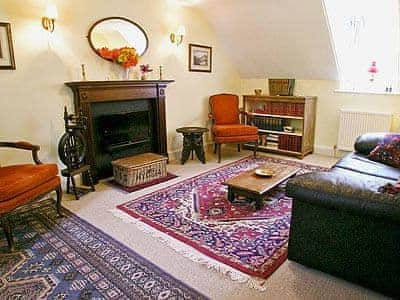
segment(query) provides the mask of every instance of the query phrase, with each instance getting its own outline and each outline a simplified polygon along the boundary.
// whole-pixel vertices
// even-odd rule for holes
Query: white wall
[[[400,131],[400,95],[394,95],[353,94],[335,92],[339,86],[339,81],[319,80],[296,80],[294,94],[298,95],[317,96],[316,130],[315,143],[315,151],[318,153],[333,155],[333,148],[337,141],[338,131],[339,109],[343,108],[377,112],[392,112],[394,115],[392,126],[392,131]],[[241,82],[241,94],[253,94],[255,88],[261,88],[264,93],[268,94],[268,79],[243,79]]]
[[[41,28],[41,17],[45,12],[46,0],[0,0],[0,21],[11,22],[17,71],[0,70],[0,140],[26,140],[42,146],[40,157],[45,161],[57,161],[57,143],[64,130],[63,125],[63,106],[72,107],[72,92],[64,86],[64,82],[80,79],[80,64],[85,63],[89,80],[104,80],[109,73],[113,79],[120,79],[123,72],[122,68],[98,57],[90,48],[86,37],[89,27],[99,19],[112,16],[123,16],[131,19],[142,26],[147,33],[150,41],[148,52],[141,58],[140,63],[148,63],[156,68],[161,64],[164,68],[164,78],[176,80],[167,90],[167,114],[168,148],[171,152],[181,148],[181,136],[176,134],[175,129],[180,126],[193,125],[208,125],[208,96],[222,91],[240,93],[240,80],[238,74],[219,46],[213,31],[201,14],[187,7],[179,7],[174,0],[120,0],[108,1],[86,0],[54,1],[58,8],[59,17],[56,21],[54,34],[48,34]],[[213,47],[213,73],[188,72],[188,42],[208,45]],[[177,28],[180,24],[185,25],[187,32],[183,43],[179,48],[169,42],[169,33]],[[0,163],[4,164],[31,159],[26,155],[16,155],[15,151],[1,151]],[[158,73],[151,75],[157,80]]]
[[[267,79],[240,79],[238,73],[223,52],[212,29],[199,11],[190,8],[174,5],[175,0],[123,0],[107,1],[85,0],[55,1],[59,12],[55,32],[49,36],[41,27],[40,20],[44,12],[47,0],[1,0],[0,5],[0,21],[11,22],[17,70],[0,70],[0,140],[27,140],[42,146],[40,157],[45,161],[57,161],[57,143],[64,130],[62,117],[64,104],[72,108],[72,94],[63,82],[80,79],[80,63],[86,64],[88,79],[93,80],[104,80],[109,73],[115,80],[122,76],[123,70],[118,66],[99,58],[90,48],[86,37],[89,26],[99,19],[111,16],[125,16],[140,24],[148,34],[150,42],[149,49],[140,62],[154,66],[163,65],[165,78],[177,80],[167,90],[167,113],[168,147],[170,153],[180,149],[182,137],[174,132],[177,127],[188,125],[196,125],[209,126],[207,118],[209,95],[220,92],[229,92],[241,94],[253,93],[255,87],[268,91]],[[372,111],[390,111],[397,114],[392,129],[399,131],[400,96],[353,94],[335,93],[338,81],[320,80],[296,80],[295,95],[314,95],[318,97],[316,128],[316,152],[330,153],[336,143],[338,126],[338,111],[341,107]],[[187,45],[190,42],[213,46],[213,70],[212,74],[188,72],[187,61]],[[169,42],[169,33],[181,24],[185,25],[187,33],[183,45],[177,47]],[[0,163],[5,164],[30,159],[28,155],[18,154],[14,151],[1,151]],[[157,73],[152,75],[157,79]]]

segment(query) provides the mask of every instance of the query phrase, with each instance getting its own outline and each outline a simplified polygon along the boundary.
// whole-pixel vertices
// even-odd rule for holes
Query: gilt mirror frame
[[[139,54],[141,56],[146,53],[147,50],[149,45],[149,40],[147,35],[143,28],[140,25],[129,19],[124,17],[109,17],[98,20],[94,23],[90,28],[88,32],[87,38],[89,42],[89,44],[92,49],[97,55],[103,59],[108,60],[101,56],[97,49],[93,43],[91,37],[92,32],[95,28],[99,24],[108,20],[120,20],[125,21],[130,23],[142,32],[145,38],[146,42],[146,46],[144,50],[143,49],[143,53]]]

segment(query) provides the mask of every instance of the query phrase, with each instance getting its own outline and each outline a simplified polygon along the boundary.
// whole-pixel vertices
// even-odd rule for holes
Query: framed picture
[[[194,44],[189,44],[189,71],[198,72],[211,72],[212,70],[212,48],[207,46],[200,45]]]
[[[11,27],[10,23],[8,23],[0,22],[0,69],[16,69],[15,62],[13,48],[11,31]]]

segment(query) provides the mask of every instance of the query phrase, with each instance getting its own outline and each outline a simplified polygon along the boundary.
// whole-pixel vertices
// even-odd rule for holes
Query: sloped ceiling
[[[200,10],[214,28],[221,44],[229,57],[236,66],[242,78],[284,77],[302,79],[337,79],[337,71],[333,49],[331,45],[328,25],[325,18],[322,0],[199,0],[193,5]]]

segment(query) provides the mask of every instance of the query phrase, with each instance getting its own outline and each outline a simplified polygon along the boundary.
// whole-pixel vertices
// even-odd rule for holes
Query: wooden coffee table
[[[272,189],[289,178],[295,176],[300,169],[300,168],[293,166],[286,166],[281,164],[269,163],[263,166],[259,166],[259,168],[265,168],[275,170],[275,175],[271,177],[264,177],[256,175],[254,170],[247,171],[237,176],[227,180],[223,184],[228,186],[228,200],[233,203],[235,196],[243,196],[249,199],[249,201],[255,201],[256,210],[262,207],[265,194]]]

